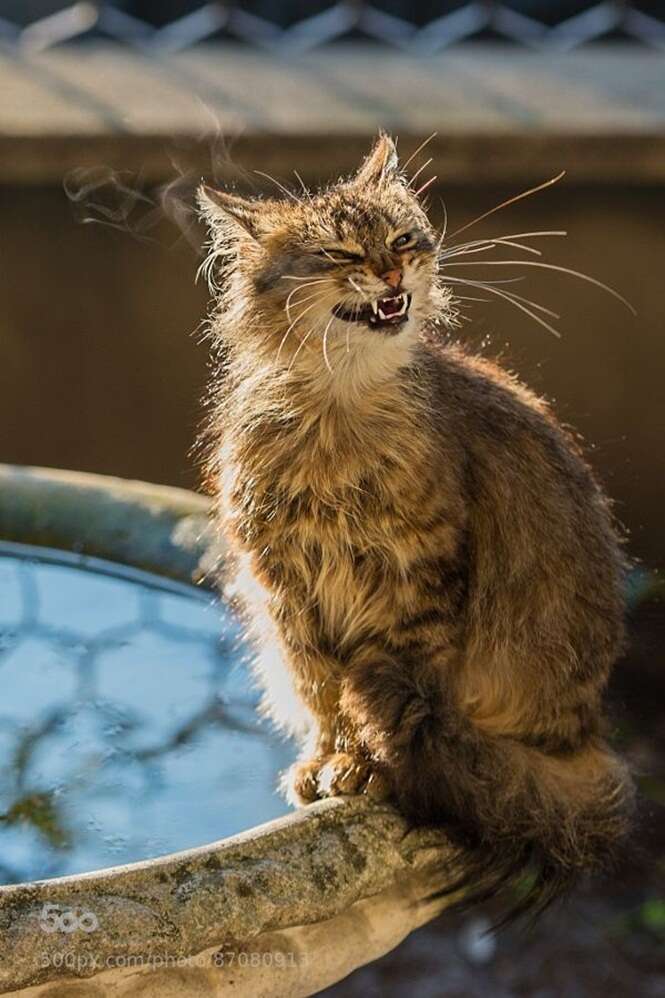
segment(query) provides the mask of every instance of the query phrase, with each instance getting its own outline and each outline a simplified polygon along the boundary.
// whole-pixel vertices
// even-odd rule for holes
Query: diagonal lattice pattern
[[[5,4],[12,9],[0,20],[0,42],[26,52],[42,51],[63,43],[95,36],[162,55],[208,41],[224,38],[286,54],[306,51],[350,37],[375,42],[417,55],[433,55],[457,43],[488,36],[531,47],[564,51],[613,35],[665,50],[665,12],[659,2],[640,6],[621,0],[602,0],[598,3],[546,3],[535,0],[472,0],[466,3],[411,3],[347,0],[332,4],[187,2],[156,5],[149,2],[83,2],[70,4],[34,2],[21,5]],[[167,20],[163,15],[170,10],[172,17]]]
[[[86,563],[85,569],[66,556],[4,543],[0,547],[0,679],[3,689],[0,726],[0,881],[7,883],[86,870],[166,852],[218,838],[283,813],[286,806],[274,792],[278,771],[291,760],[285,746],[257,721],[254,693],[243,660],[247,652],[237,620],[209,594],[138,573]]]

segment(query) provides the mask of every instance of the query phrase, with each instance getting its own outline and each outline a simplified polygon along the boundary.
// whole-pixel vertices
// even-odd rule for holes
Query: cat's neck
[[[288,328],[268,331],[264,328],[261,335],[241,342],[233,350],[234,384],[271,398],[271,407],[281,408],[279,400],[289,409],[311,413],[312,409],[348,408],[370,412],[376,405],[385,410],[387,398],[408,380],[419,340],[419,325],[414,320],[397,335],[349,329],[336,329],[330,336],[305,339],[290,335]]]

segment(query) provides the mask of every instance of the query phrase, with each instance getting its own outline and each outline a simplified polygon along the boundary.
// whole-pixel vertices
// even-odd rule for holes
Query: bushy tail
[[[590,738],[581,750],[552,756],[517,740],[484,732],[467,718],[417,689],[414,682],[408,699],[394,691],[400,704],[399,719],[390,732],[375,726],[375,710],[363,711],[366,689],[360,698],[349,690],[347,701],[356,716],[365,713],[364,737],[369,749],[389,770],[400,810],[416,824],[443,824],[460,847],[450,869],[444,871],[447,882],[433,896],[463,892],[462,907],[495,895],[514,881],[517,894],[500,925],[526,913],[536,915],[571,887],[581,874],[610,868],[628,829],[633,800],[632,781],[625,765],[600,738]],[[383,683],[380,691],[384,709],[390,698]]]

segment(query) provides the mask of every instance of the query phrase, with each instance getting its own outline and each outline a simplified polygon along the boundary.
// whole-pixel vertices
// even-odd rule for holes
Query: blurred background
[[[381,126],[396,135],[405,158],[436,133],[411,165],[427,188],[432,217],[441,226],[445,207],[452,232],[507,199],[566,170],[562,181],[475,224],[468,237],[564,229],[569,236],[541,242],[547,262],[585,272],[619,290],[636,308],[637,318],[602,290],[560,273],[518,268],[524,294],[556,312],[560,340],[500,299],[465,303],[460,340],[507,365],[553,402],[561,419],[579,432],[592,462],[614,499],[636,566],[631,587],[631,646],[615,677],[611,698],[616,735],[636,767],[644,794],[634,848],[615,878],[578,894],[565,913],[552,913],[531,936],[513,934],[483,942],[479,920],[446,918],[420,931],[394,953],[329,991],[329,995],[524,996],[665,995],[665,737],[662,586],[658,572],[665,562],[663,380],[665,357],[665,3],[573,0],[306,2],[203,3],[199,0],[134,0],[68,4],[58,0],[0,0],[0,461],[98,472],[196,488],[199,474],[191,449],[197,433],[207,370],[207,346],[201,335],[208,295],[202,283],[195,284],[203,236],[192,211],[191,193],[202,176],[250,193],[276,191],[259,171],[296,190],[295,169],[307,186],[353,170]],[[495,276],[479,263],[477,277]]]

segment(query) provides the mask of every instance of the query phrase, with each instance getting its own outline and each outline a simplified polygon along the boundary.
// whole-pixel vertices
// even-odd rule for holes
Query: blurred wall
[[[100,225],[78,225],[61,189],[4,187],[0,189],[0,332],[2,375],[0,398],[0,459],[4,461],[82,469],[187,486],[196,486],[197,474],[189,450],[195,437],[206,376],[206,346],[193,334],[206,313],[206,288],[194,285],[197,257],[176,230],[165,225],[150,243]],[[622,291],[638,309],[637,320],[609,295],[575,279],[529,269],[519,291],[561,313],[561,341],[504,303],[470,304],[461,336],[491,355],[501,355],[535,390],[551,398],[561,419],[583,433],[593,462],[616,501],[619,516],[631,530],[631,552],[655,567],[665,562],[663,499],[665,482],[663,382],[665,371],[665,303],[663,281],[665,202],[662,188],[577,188],[564,184],[500,213],[471,230],[468,236],[564,228],[570,232],[567,240],[541,240],[549,261],[586,271]],[[443,188],[453,230],[514,192],[516,188]],[[504,277],[503,268],[456,271],[465,276]]]

